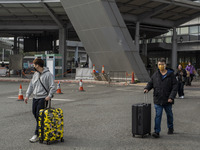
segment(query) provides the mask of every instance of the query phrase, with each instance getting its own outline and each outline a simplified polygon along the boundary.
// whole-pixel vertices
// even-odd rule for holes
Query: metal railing
[[[127,72],[125,71],[110,71],[108,74],[108,82],[127,82]]]

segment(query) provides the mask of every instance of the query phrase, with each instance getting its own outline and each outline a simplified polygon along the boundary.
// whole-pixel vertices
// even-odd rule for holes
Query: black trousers
[[[186,83],[182,82],[179,82],[178,85],[178,93],[179,97],[184,96],[184,84]]]
[[[38,99],[34,99],[33,97],[32,111],[33,114],[36,120],[36,126],[35,135],[39,135],[38,130],[38,118],[40,109],[44,109],[45,103],[45,98]],[[46,102],[46,107],[48,104],[48,102]]]

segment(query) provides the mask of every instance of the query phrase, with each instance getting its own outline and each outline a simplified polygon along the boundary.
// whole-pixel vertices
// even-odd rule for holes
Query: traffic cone
[[[104,69],[104,64],[102,67],[102,74],[106,73],[105,72]]]
[[[56,93],[59,94],[63,94],[61,91],[60,85],[60,81],[58,81],[57,88],[57,89]]]
[[[83,86],[82,78],[79,83],[79,91],[84,91]]]
[[[96,73],[95,69],[95,65],[93,63],[93,73]]]
[[[20,84],[19,92],[18,97],[18,101],[23,101],[24,100],[22,92],[22,85]]]

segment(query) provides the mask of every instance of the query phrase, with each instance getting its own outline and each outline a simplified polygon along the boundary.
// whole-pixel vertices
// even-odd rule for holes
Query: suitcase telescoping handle
[[[147,103],[148,101],[148,93],[146,91],[144,94],[144,102]]]
[[[52,108],[51,107],[51,98],[48,102],[48,105],[50,106],[47,107],[47,101],[45,99],[45,104],[44,108]]]

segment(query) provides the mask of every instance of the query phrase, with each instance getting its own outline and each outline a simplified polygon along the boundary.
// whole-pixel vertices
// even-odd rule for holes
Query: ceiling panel
[[[148,0],[134,0],[130,2],[129,3],[129,4],[138,5],[146,4],[147,3],[151,1]]]
[[[157,7],[163,3],[156,2],[152,2],[144,5],[146,7],[153,8]]]

